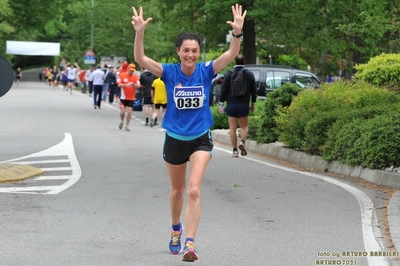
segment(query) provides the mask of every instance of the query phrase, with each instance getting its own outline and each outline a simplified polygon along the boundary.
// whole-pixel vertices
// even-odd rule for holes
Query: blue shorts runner
[[[210,157],[213,148],[213,144],[210,130],[207,130],[206,132],[198,136],[188,137],[180,136],[166,131],[163,152],[163,157],[166,162],[175,165],[179,165],[187,162],[192,154],[197,151],[206,151],[210,152]]]
[[[226,114],[230,117],[240,118],[241,117],[247,117],[249,114],[249,104],[234,104],[228,103],[226,108],[225,110]]]

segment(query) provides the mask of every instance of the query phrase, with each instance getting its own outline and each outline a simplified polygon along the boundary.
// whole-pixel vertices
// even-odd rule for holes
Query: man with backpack
[[[248,131],[248,118],[249,112],[254,112],[254,106],[257,97],[256,90],[256,84],[254,74],[250,71],[246,70],[244,66],[245,62],[245,57],[240,54],[235,57],[235,64],[234,69],[226,74],[221,85],[219,113],[223,114],[225,111],[228,117],[230,132],[230,137],[233,149],[232,157],[239,157],[238,148],[239,147],[242,156],[246,156],[247,152],[245,148],[245,143]],[[237,128],[237,120],[239,120],[240,130],[240,142],[237,146],[237,136],[236,132]],[[227,103],[226,110],[224,107],[225,100]]]

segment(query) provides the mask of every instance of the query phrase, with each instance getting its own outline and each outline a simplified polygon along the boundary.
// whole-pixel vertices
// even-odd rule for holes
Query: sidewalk
[[[246,140],[246,150],[262,155],[268,156],[274,158],[298,165],[305,168],[320,170],[327,172],[341,174],[360,178],[375,184],[398,189],[400,188],[400,174],[378,170],[373,170],[357,166],[353,167],[348,166],[335,161],[327,162],[318,156],[306,154],[306,153],[289,149],[277,143],[265,144],[257,144],[256,141]],[[390,201],[388,208],[388,220],[391,236],[394,246],[397,251],[400,251],[400,190],[398,190]],[[229,130],[212,130],[212,136],[213,140],[224,144],[231,145],[229,134]]]

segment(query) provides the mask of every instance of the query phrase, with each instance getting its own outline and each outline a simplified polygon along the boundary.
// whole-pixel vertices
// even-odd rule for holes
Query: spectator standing
[[[75,64],[73,65],[68,64],[66,70],[67,68],[68,85],[69,91],[70,89],[70,93],[72,96],[72,91],[75,85],[76,81],[77,73],[80,69],[79,65],[77,63],[73,63]]]
[[[152,101],[154,105],[154,111],[152,115],[152,118],[150,122],[150,127],[156,126],[158,125],[157,120],[158,115],[161,108],[162,108],[162,117],[161,119],[163,120],[167,106],[167,96],[166,91],[165,84],[161,79],[160,77],[156,77],[152,84],[152,88],[151,93]]]
[[[195,239],[200,220],[202,210],[200,197],[201,193],[201,186],[206,169],[211,157],[213,145],[209,128],[213,125],[213,118],[209,106],[209,101],[205,101],[205,96],[209,95],[212,79],[230,63],[239,52],[243,25],[247,11],[242,12],[242,6],[237,4],[231,7],[234,20],[226,23],[232,27],[232,38],[229,49],[216,59],[208,62],[197,63],[201,53],[201,38],[193,33],[182,33],[177,36],[175,50],[181,62],[173,64],[160,63],[145,55],[144,38],[146,27],[152,18],[144,20],[142,6],[138,12],[133,6],[132,24],[135,30],[134,57],[137,63],[156,75],[161,77],[166,86],[168,105],[162,125],[166,130],[163,153],[164,159],[171,184],[171,189],[169,194],[172,225],[169,243],[170,252],[177,255],[183,250],[183,261],[192,262],[199,259],[195,247]],[[183,229],[180,221],[183,207],[186,184],[187,184],[187,203],[185,213],[186,239],[182,246],[181,238]],[[186,180],[187,163],[190,163],[188,183]]]
[[[226,74],[221,85],[220,100],[220,113],[224,113],[224,102],[227,101],[226,113],[228,117],[230,132],[230,138],[233,149],[232,157],[238,157],[237,142],[237,120],[239,120],[240,130],[241,128],[240,134],[241,140],[239,144],[239,148],[242,156],[246,156],[247,152],[245,148],[245,143],[248,132],[248,118],[249,112],[254,112],[254,105],[256,101],[256,86],[254,74],[250,71],[245,70],[244,63],[245,65],[245,57],[239,54],[239,55],[235,57],[235,64],[234,69]],[[232,90],[232,76],[244,69],[243,76],[247,87],[244,95],[233,97]],[[251,99],[251,104],[249,108],[250,97]]]
[[[130,132],[129,126],[132,114],[133,108],[133,104],[135,97],[136,89],[140,87],[139,77],[134,73],[137,67],[133,64],[129,64],[127,68],[127,72],[123,72],[119,74],[117,81],[118,87],[122,88],[121,89],[120,100],[120,117],[121,121],[119,125],[119,129],[122,129],[124,124],[125,114],[127,111],[126,119],[126,123],[125,130]]]
[[[101,66],[99,64],[96,69],[91,75],[90,79],[92,80],[93,84],[93,91],[94,95],[93,99],[94,105],[94,109],[100,109],[101,107],[102,96],[103,84],[105,76],[105,75],[104,71],[101,70]]]
[[[144,126],[149,126],[149,116],[150,111],[150,107],[154,113],[153,106],[152,98],[151,94],[152,88],[152,84],[156,76],[154,74],[143,68],[143,71],[140,76],[140,80],[141,88],[143,92],[143,102],[145,118],[145,122]]]

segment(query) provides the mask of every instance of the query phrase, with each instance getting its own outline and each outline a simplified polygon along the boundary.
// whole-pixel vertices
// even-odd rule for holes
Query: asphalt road
[[[13,160],[24,163],[30,162],[46,170],[44,176],[18,182],[0,184],[0,210],[1,218],[0,265],[188,265],[181,261],[181,255],[174,256],[168,253],[170,222],[168,197],[169,181],[161,155],[164,134],[160,127],[151,128],[143,126],[143,113],[135,111],[129,132],[118,129],[119,119],[118,105],[104,104],[100,110],[93,109],[92,97],[76,91],[72,95],[60,89],[50,89],[42,83],[22,82],[18,87],[14,86],[6,95],[0,98],[0,162]],[[202,189],[203,212],[196,242],[200,258],[196,265],[329,265],[327,261],[341,261],[342,265],[396,265],[393,256],[371,256],[370,252],[392,250],[385,239],[374,210],[368,203],[385,201],[379,192],[355,186],[348,182],[286,168],[267,161],[255,154],[249,154],[248,158],[230,158],[230,147],[216,143],[212,159],[205,176]]]

